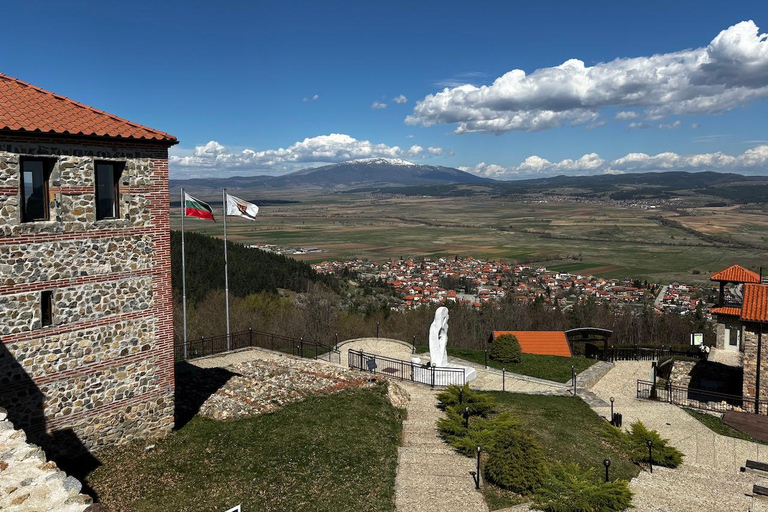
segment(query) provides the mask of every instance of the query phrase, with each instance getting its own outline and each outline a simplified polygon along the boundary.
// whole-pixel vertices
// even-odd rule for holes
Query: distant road
[[[654,306],[658,307],[661,303],[666,292],[669,286],[665,285],[666,286],[663,286],[655,300],[654,305]]]

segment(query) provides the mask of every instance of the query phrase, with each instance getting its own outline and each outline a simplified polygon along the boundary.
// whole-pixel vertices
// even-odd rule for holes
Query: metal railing
[[[682,356],[703,359],[704,355],[698,350],[685,351],[673,350],[668,347],[647,348],[641,347],[612,347],[608,349],[607,355],[608,361],[618,361],[631,360],[635,361],[648,360],[650,361],[669,356]]]
[[[654,385],[653,382],[637,380],[637,398],[667,402],[684,407],[699,409],[722,413],[729,411],[746,412],[756,412],[764,415],[768,414],[768,400],[757,400],[736,395],[732,395],[704,390],[692,389],[683,386],[663,385]]]
[[[367,354],[363,352],[350,349],[348,353],[348,363],[351,368],[370,372],[375,374],[398,379],[426,384],[432,386],[463,385],[466,381],[464,368],[457,368],[435,367],[407,361],[390,358],[373,354]]]
[[[184,341],[175,340],[174,346],[175,360],[181,361],[185,359],[190,359],[217,354],[248,347],[255,347],[273,350],[305,358],[320,359],[341,364],[341,353],[330,346],[315,341],[296,338],[266,332],[249,329],[244,331],[229,333],[229,341],[226,334],[196,339],[187,341],[185,350]]]

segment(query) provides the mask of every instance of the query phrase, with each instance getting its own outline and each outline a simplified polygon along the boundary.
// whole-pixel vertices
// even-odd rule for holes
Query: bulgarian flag
[[[189,216],[198,217],[204,219],[215,221],[211,207],[206,203],[191,196],[185,192],[184,195],[184,215]]]

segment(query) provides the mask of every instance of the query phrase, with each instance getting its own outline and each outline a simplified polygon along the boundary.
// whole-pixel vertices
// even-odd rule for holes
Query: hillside
[[[483,184],[464,185],[448,184],[435,186],[393,187],[369,187],[357,190],[363,192],[409,195],[413,196],[424,195],[455,197],[483,194],[502,197],[535,194],[577,196],[620,200],[668,199],[678,197],[690,198],[695,196],[705,200],[722,200],[735,203],[764,202],[768,196],[768,176],[746,176],[730,173],[704,172],[675,172],[671,171],[612,175],[582,176],[561,176],[513,181],[495,181]]]
[[[334,286],[334,279],[330,276],[317,274],[308,264],[284,256],[248,248],[241,244],[228,242],[229,278],[230,291],[233,295],[242,297],[262,291],[275,291],[279,288],[289,289],[298,292],[305,291],[310,282],[321,282]],[[223,240],[191,232],[185,232],[186,258],[186,275],[187,299],[193,303],[203,299],[211,290],[224,289],[224,267]],[[172,284],[174,292],[180,294],[182,289],[181,245],[181,231],[171,231],[172,264]]]

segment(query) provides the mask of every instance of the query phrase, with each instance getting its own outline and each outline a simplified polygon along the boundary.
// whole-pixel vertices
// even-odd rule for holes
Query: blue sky
[[[0,48],[0,72],[177,136],[182,143],[173,149],[172,172],[175,177],[216,175],[279,174],[300,168],[347,159],[380,156],[455,167],[502,179],[563,174],[591,174],[665,169],[734,171],[749,174],[768,174],[768,42],[760,34],[768,31],[768,7],[765,2],[555,2],[345,2],[206,2],[156,1],[123,3],[97,1],[9,3],[3,6],[5,20],[29,20],[34,23],[5,23]]]

